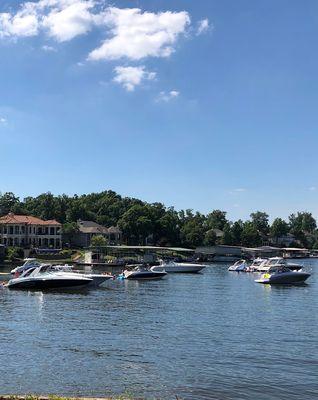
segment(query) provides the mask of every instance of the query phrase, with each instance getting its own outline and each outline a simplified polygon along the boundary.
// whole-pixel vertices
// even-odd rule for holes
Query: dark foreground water
[[[255,275],[231,273],[227,271],[227,265],[214,265],[197,275],[170,275],[162,281],[139,282],[112,281],[103,289],[74,293],[49,293],[0,290],[0,393],[35,393],[80,396],[103,396],[127,391],[135,395],[150,398],[175,399],[176,394],[181,399],[318,399],[318,260],[308,260],[305,267],[313,273],[306,286],[296,287],[270,287],[254,283]]]

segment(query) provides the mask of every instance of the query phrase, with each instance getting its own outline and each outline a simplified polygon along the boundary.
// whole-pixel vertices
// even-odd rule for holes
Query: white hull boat
[[[171,261],[167,262],[161,260],[160,265],[152,266],[150,270],[155,271],[171,273],[197,273],[199,272],[206,267],[205,265],[192,263],[175,262]]]
[[[59,289],[77,289],[87,287],[93,283],[93,279],[84,276],[79,274],[59,271],[50,270],[51,265],[43,265],[36,268],[31,268],[23,272],[19,277],[11,279],[6,286],[11,289],[32,289],[36,290]]]

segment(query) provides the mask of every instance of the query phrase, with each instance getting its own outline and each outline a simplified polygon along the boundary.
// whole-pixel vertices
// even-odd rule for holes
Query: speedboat
[[[262,266],[263,265],[267,262],[267,259],[263,258],[257,258],[253,260],[251,265],[246,267],[246,272],[257,272]]]
[[[151,271],[157,271],[161,272],[164,271],[168,273],[197,273],[206,267],[205,265],[192,263],[188,263],[169,261],[160,260],[160,265],[156,265],[151,267]]]
[[[294,271],[285,266],[273,266],[264,274],[263,274],[261,278],[254,281],[263,284],[300,284],[305,282],[311,274],[301,271]]]
[[[25,258],[24,260],[24,264],[15,268],[11,270],[11,273],[12,275],[19,274],[31,268],[37,267],[41,266],[41,263],[35,258]]]
[[[246,271],[247,267],[247,263],[246,260],[242,259],[236,262],[228,268],[228,271],[235,271],[239,272]]]
[[[281,257],[273,257],[268,259],[265,263],[263,263],[258,267],[257,271],[260,272],[266,272],[272,267],[282,267],[284,266],[294,271],[299,271],[301,270],[303,266],[299,264],[293,263],[287,263],[285,259]]]
[[[9,280],[7,287],[11,289],[59,289],[80,288],[87,287],[93,283],[93,279],[82,275],[70,272],[56,271],[52,270],[52,266],[48,264],[40,265],[42,266],[30,268],[22,273],[19,277]]]
[[[167,275],[167,272],[163,271],[154,271],[144,266],[138,266],[131,270],[126,270],[123,272],[123,276],[125,279],[134,280],[151,280],[160,279]]]

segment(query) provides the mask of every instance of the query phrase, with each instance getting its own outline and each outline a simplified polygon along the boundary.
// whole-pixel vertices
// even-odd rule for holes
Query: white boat
[[[45,265],[45,264],[38,267],[34,267],[24,271],[19,277],[11,279],[6,286],[11,289],[35,289],[39,290],[46,289],[59,289],[80,288],[87,287],[93,283],[93,279],[79,274],[52,270],[51,265]]]
[[[242,259],[240,260],[239,260],[228,268],[228,271],[234,271],[241,272],[246,271],[247,267],[247,263],[246,260]]]
[[[152,272],[153,271],[157,271],[161,272],[164,271],[168,273],[197,273],[206,267],[205,265],[193,263],[188,263],[169,261],[160,260],[160,265],[156,265],[151,267]]]
[[[149,268],[144,266],[138,266],[131,270],[126,270],[123,272],[123,276],[125,279],[134,280],[148,280],[161,279],[168,274],[164,271],[153,271]]]
[[[301,284],[305,282],[310,276],[310,274],[302,271],[294,271],[283,265],[277,266],[271,266],[267,272],[259,279],[255,280],[255,282],[265,284]]]
[[[273,257],[268,259],[265,263],[263,263],[258,267],[257,271],[260,272],[266,272],[272,267],[284,267],[284,266],[290,269],[290,270],[297,271],[301,270],[303,267],[302,265],[293,263],[288,263],[284,258],[280,257]]]

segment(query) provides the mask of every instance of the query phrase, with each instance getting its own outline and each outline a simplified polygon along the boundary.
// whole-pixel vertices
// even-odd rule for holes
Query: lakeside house
[[[78,220],[77,224],[78,232],[72,234],[71,240],[71,244],[76,246],[85,248],[91,246],[91,241],[94,236],[103,236],[106,240],[108,244],[113,245],[120,245],[122,241],[122,234],[121,230],[117,227],[111,227],[107,228],[92,221],[88,221]]]
[[[36,217],[25,215],[17,215],[13,213],[0,217],[0,244],[7,246],[17,246],[27,248],[52,248],[54,249],[61,248],[62,240],[62,235],[61,224],[55,220],[43,220]]]

